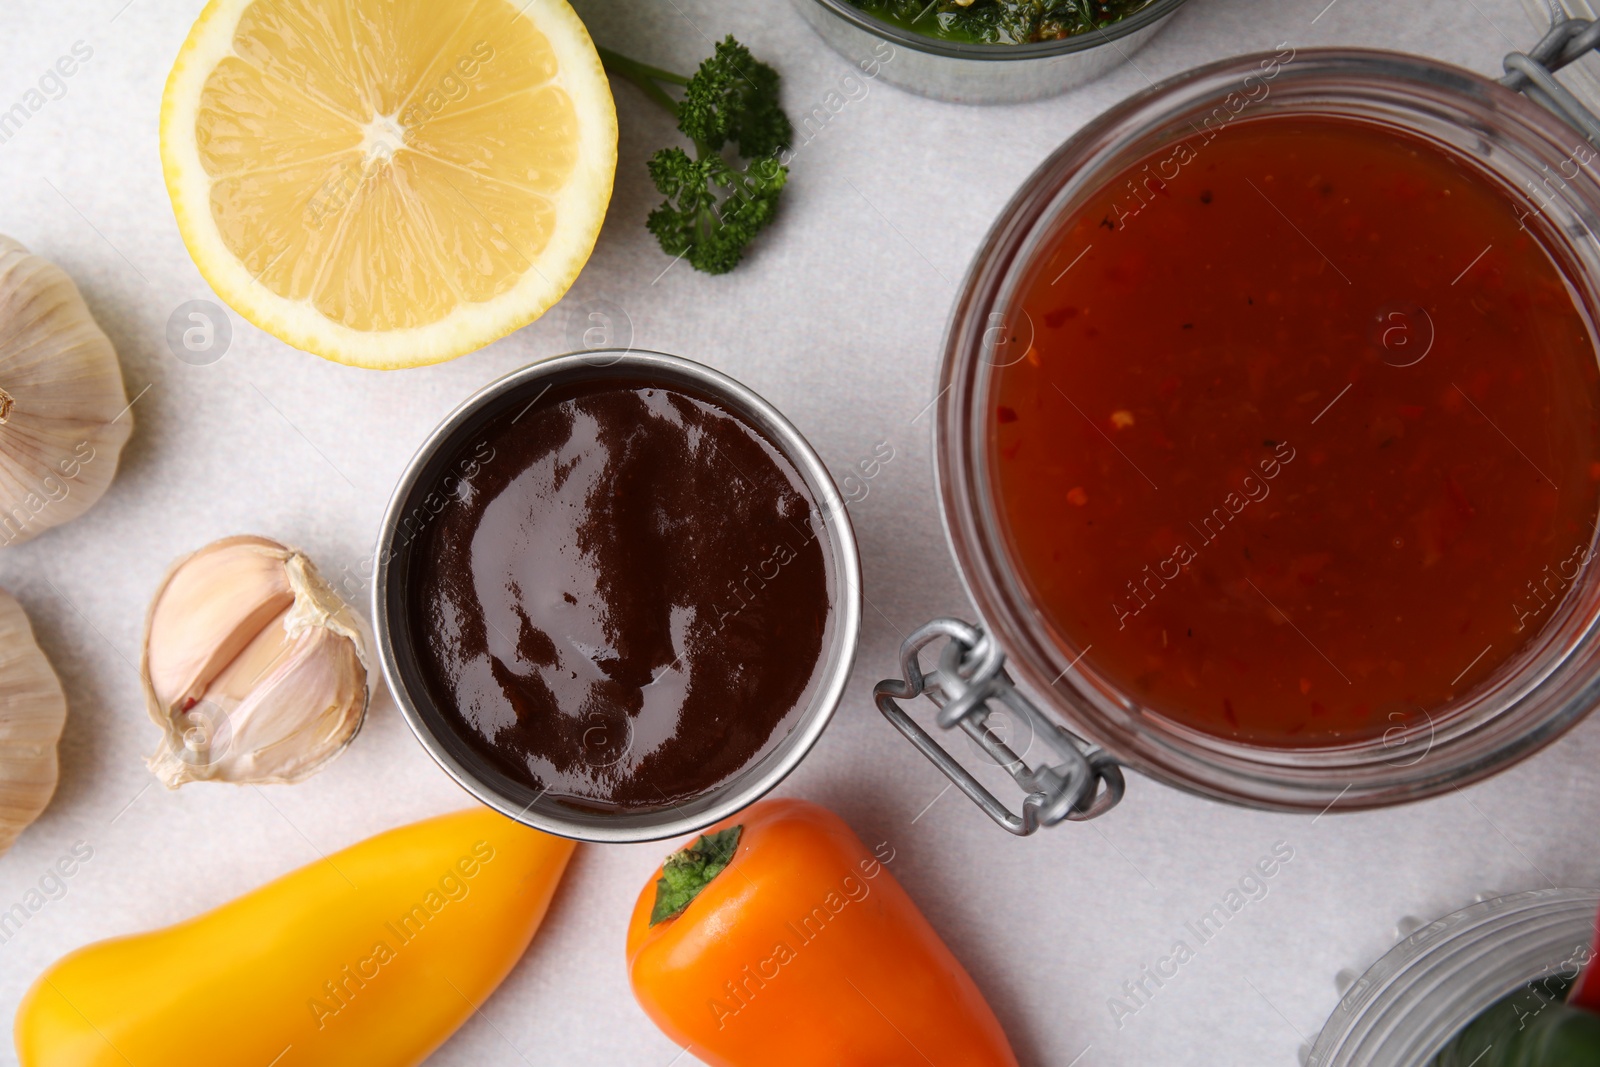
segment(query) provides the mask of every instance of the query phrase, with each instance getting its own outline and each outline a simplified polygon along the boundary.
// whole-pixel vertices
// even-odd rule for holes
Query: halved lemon
[[[479,348],[538,317],[565,293],[590,255],[610,198],[616,165],[617,123],[607,77],[583,23],[562,0],[210,0],[192,29],[166,84],[161,115],[161,147],[166,180],[181,234],[206,281],[243,317],[295,346],[341,363],[395,369],[442,361]]]

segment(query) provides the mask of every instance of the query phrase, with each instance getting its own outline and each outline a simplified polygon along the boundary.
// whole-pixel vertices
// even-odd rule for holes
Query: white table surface
[[[166,792],[140,762],[156,746],[135,671],[146,601],[172,557],[223,535],[255,531],[304,547],[336,578],[367,557],[389,491],[416,445],[446,411],[494,376],[571,347],[587,310],[615,305],[631,318],[634,346],[680,353],[733,374],[784,409],[839,474],[887,440],[897,455],[854,509],[870,602],[853,682],[828,734],[781,790],[833,806],[868,840],[894,846],[893,869],[985,990],[1026,1067],[1142,1065],[1291,1065],[1336,1003],[1335,972],[1363,968],[1391,945],[1399,918],[1451,912],[1484,891],[1600,884],[1593,828],[1600,817],[1600,720],[1485,785],[1397,810],[1319,819],[1257,813],[1205,802],[1133,775],[1125,804],[1106,819],[1014,841],[952,790],[936,801],[946,784],[871,708],[870,686],[893,669],[901,633],[933,615],[966,611],[931,496],[928,404],[948,303],[987,224],[1034,165],[1086,120],[1145,84],[1208,60],[1278,45],[1358,44],[1411,50],[1491,73],[1508,47],[1534,39],[1518,0],[1193,0],[1134,62],[1092,86],[1036,105],[982,109],[937,104],[876,84],[797,155],[782,217],[737,274],[714,279],[668,264],[642,226],[656,199],[642,164],[677,135],[638,93],[620,87],[621,163],[611,214],[592,260],[565,301],[541,321],[481,352],[434,369],[388,374],[347,369],[293,350],[236,318],[232,350],[211,367],[182,364],[164,346],[167,315],[183,301],[212,296],[181,245],[163,183],[156,142],[160,90],[199,0],[2,0],[0,105],[8,106],[78,40],[94,57],[0,152],[0,228],[67,269],[119,350],[138,425],[111,493],[84,518],[0,555],[0,583],[22,600],[70,695],[59,791],[45,814],[0,861],[0,910],[21,898],[75,841],[91,844],[94,858],[0,952],[0,1014],[8,1020],[27,985],[54,958],[88,941],[175,922],[386,827],[462,806],[466,798],[430,761],[384,696],[355,744],[324,772],[302,785],[260,789],[201,784]],[[668,1067],[680,1053],[632,1002],[621,949],[631,902],[667,846],[582,847],[532,949],[491,1001],[429,1062],[442,1065],[582,1064]],[[579,5],[598,41],[685,72],[730,30],[781,69],[790,111],[807,110],[851,71],[781,0],[586,0]],[[1282,840],[1296,858],[1135,1016],[1116,1027],[1106,1003]]]

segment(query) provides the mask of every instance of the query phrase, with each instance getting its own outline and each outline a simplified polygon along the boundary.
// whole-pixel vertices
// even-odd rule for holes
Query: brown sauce
[[[699,796],[737,774],[778,741],[812,696],[830,605],[822,519],[799,475],[770,442],[715,401],[644,381],[612,379],[554,387],[530,407],[514,404],[463,447],[451,470],[472,470],[419,539],[409,563],[413,627],[424,677],[436,703],[465,742],[512,778],[588,809],[655,809]]]

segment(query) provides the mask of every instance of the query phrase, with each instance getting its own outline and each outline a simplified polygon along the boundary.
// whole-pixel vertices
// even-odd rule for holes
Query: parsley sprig
[[[737,266],[754,237],[773,220],[789,171],[779,158],[792,142],[794,128],[779,102],[779,75],[772,67],[753,58],[747,48],[730,35],[715,47],[715,53],[688,79],[601,48],[599,52],[608,71],[633,83],[677,118],[679,130],[693,143],[694,156],[680,147],[663,148],[648,161],[649,174],[665,201],[650,214],[646,224],[667,255],[686,258],[695,269],[721,275]],[[730,144],[745,162],[742,169],[727,157]],[[669,85],[683,89],[681,101],[666,90]]]

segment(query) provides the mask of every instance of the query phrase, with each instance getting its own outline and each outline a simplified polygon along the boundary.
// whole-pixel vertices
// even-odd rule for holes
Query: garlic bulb
[[[9,238],[0,236],[0,546],[19,544],[49,528],[79,516],[100,498],[113,479],[122,449],[132,431],[132,422],[116,352],[92,317],[76,286],[62,270]]]
[[[62,687],[44,654],[37,645],[23,609],[10,595],[0,590],[0,855],[7,851],[21,832],[42,812],[56,789],[58,770],[56,746],[64,725],[67,707]]]
[[[142,671],[148,712],[163,732],[161,746],[146,764],[169,789],[197,779],[245,783],[291,783],[312,775],[347,746],[361,727],[370,699],[366,628],[302,553],[263,538],[244,536],[220,540],[175,563],[157,593],[147,617]]]

